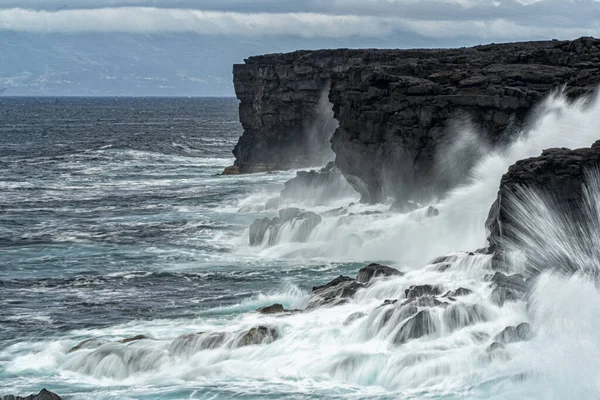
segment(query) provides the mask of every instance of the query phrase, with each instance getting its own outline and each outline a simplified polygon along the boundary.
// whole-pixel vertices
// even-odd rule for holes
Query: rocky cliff
[[[390,196],[401,202],[419,200],[438,194],[464,176],[463,172],[478,155],[470,153],[451,153],[453,160],[444,160],[442,152],[468,124],[480,139],[492,146],[500,144],[521,126],[529,110],[552,89],[565,86],[568,93],[575,96],[591,91],[600,81],[600,39],[582,38],[574,41],[555,41],[495,44],[470,48],[435,50],[330,50],[308,51],[252,57],[243,64],[234,66],[234,84],[240,103],[240,118],[245,132],[234,149],[237,165],[241,172],[248,172],[306,166],[323,162],[330,137],[337,165],[348,180],[362,195],[363,201],[378,202]],[[323,94],[327,92],[339,127],[333,132],[335,125],[323,104]]]
[[[586,185],[592,185],[596,182],[589,182],[590,174],[597,175],[600,164],[600,141],[596,141],[590,148],[573,149],[557,148],[544,150],[540,156],[521,160],[511,166],[506,174],[502,177],[497,198],[492,206],[485,226],[490,232],[488,239],[491,248],[502,248],[507,244],[521,245],[519,242],[527,232],[522,231],[530,221],[524,220],[522,213],[530,208],[537,208],[546,214],[543,218],[560,229],[565,228],[551,219],[555,217],[569,221],[580,221],[580,223],[568,224],[579,229],[583,228],[585,217],[590,216],[586,212]],[[531,190],[540,195],[540,201],[530,197]],[[534,226],[534,230],[544,230],[542,226]],[[543,204],[529,204],[534,202]]]

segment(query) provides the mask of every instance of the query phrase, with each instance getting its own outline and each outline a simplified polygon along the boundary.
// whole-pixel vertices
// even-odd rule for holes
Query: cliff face
[[[555,148],[544,150],[540,156],[521,160],[510,167],[506,174],[502,177],[497,198],[492,206],[486,223],[486,227],[490,233],[488,241],[492,249],[500,249],[508,243],[519,246],[518,241],[524,236],[522,230],[524,222],[522,212],[515,209],[521,202],[527,205],[532,201],[523,191],[532,191],[539,192],[553,214],[567,220],[576,221],[590,216],[585,212],[585,185],[594,183],[589,181],[589,174],[597,174],[597,170],[600,165],[600,141],[596,141],[590,148],[573,149],[563,148]],[[580,224],[575,224],[575,228],[585,225],[585,221]]]
[[[451,129],[458,122],[466,122],[485,134],[481,139],[492,146],[502,142],[520,125],[533,105],[552,89],[566,85],[568,94],[577,95],[591,91],[600,81],[600,39],[582,38],[574,41],[527,42],[442,50],[335,50],[305,51],[248,58],[245,64],[234,66],[234,80],[244,132],[234,151],[237,166],[244,172],[305,166],[321,162],[334,125],[325,123],[318,106],[324,92],[328,90],[338,128],[330,139],[337,165],[348,180],[362,195],[363,201],[378,202],[391,195],[399,201],[420,200],[439,193],[454,184],[459,177],[438,172],[449,169],[439,162],[440,152],[461,130]],[[473,159],[457,152],[455,162],[464,170]],[[328,128],[314,130],[320,119]]]
[[[330,139],[338,124],[333,115],[332,106],[328,99],[332,73],[342,73],[352,66],[362,66],[372,63],[388,62],[396,56],[396,51],[360,50],[341,50],[298,51],[291,53],[266,55],[247,58],[244,64],[237,64],[233,66],[234,86],[236,95],[240,101],[239,113],[244,132],[233,151],[236,158],[235,164],[242,173],[255,172],[313,166],[322,166],[328,161],[333,160],[334,156],[331,150]]]

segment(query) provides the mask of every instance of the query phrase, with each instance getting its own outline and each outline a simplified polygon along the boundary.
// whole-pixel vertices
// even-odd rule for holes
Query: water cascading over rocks
[[[339,126],[331,140],[337,166],[366,202],[382,202],[389,196],[402,203],[438,196],[466,175],[454,172],[466,170],[475,163],[479,154],[469,149],[457,154],[450,163],[440,161],[440,150],[452,145],[454,135],[469,126],[473,131],[487,132],[477,138],[491,146],[503,145],[522,125],[529,110],[552,89],[566,85],[568,94],[575,96],[588,92],[599,83],[600,39],[582,38],[572,41],[552,41],[497,44],[458,49],[428,50],[329,50],[307,51],[251,57],[242,64],[234,66],[234,81],[240,105],[240,119],[245,130],[234,151],[237,166],[241,172],[249,172],[307,166],[314,162],[306,136],[317,119],[317,104],[326,85],[331,85],[329,99]],[[324,134],[322,145],[327,146],[328,134]]]
[[[490,211],[486,224],[490,234],[488,238],[490,248],[500,255],[497,259],[500,269],[507,268],[500,263],[510,263],[510,252],[522,252],[527,261],[528,273],[534,275],[546,269],[556,269],[568,273],[587,268],[588,272],[597,270],[598,225],[599,221],[598,198],[599,185],[598,170],[600,163],[600,140],[588,148],[571,149],[565,148],[553,148],[544,150],[540,156],[521,160],[514,164],[502,178],[497,198]]]

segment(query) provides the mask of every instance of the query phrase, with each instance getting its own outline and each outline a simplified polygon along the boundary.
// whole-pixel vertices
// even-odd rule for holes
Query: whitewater
[[[241,397],[251,399],[568,399],[595,399],[600,397],[600,315],[597,311],[600,290],[588,267],[599,260],[580,257],[576,245],[545,225],[553,217],[542,212],[544,199],[533,194],[521,206],[535,240],[567,255],[574,265],[582,264],[581,272],[563,274],[559,265],[546,265],[524,301],[507,302],[500,306],[490,299],[491,256],[477,249],[486,248],[485,220],[498,191],[500,180],[511,164],[552,147],[585,148],[600,138],[600,102],[598,96],[572,102],[557,92],[538,105],[526,130],[506,149],[486,149],[463,183],[441,198],[406,214],[389,212],[390,204],[360,205],[358,194],[322,202],[290,200],[278,207],[297,207],[322,215],[322,220],[304,241],[298,241],[297,226],[290,222],[259,246],[249,246],[249,226],[255,219],[275,216],[278,210],[265,207],[296,171],[235,176],[215,175],[232,162],[227,152],[236,141],[235,101],[225,104],[204,103],[195,123],[207,125],[205,134],[191,140],[191,133],[168,139],[160,135],[148,145],[123,146],[119,139],[53,155],[6,153],[6,167],[0,178],[0,203],[12,217],[39,211],[45,216],[26,232],[17,224],[0,227],[1,246],[0,298],[5,307],[0,350],[0,394],[38,392],[43,386],[69,399],[224,399]],[[376,280],[342,305],[286,314],[264,315],[254,310],[277,303],[288,309],[305,309],[312,289],[340,275],[356,276],[358,270],[373,261],[399,269],[405,275]],[[404,318],[402,307],[381,305],[387,300],[405,299],[408,287],[425,284],[437,286],[441,293],[462,288],[470,289],[447,307],[431,308],[431,332],[417,339],[399,340]],[[532,332],[530,340],[510,343],[492,352],[489,347],[506,327],[529,322]],[[278,337],[268,344],[236,346],[239,334],[259,325],[274,328]],[[27,204],[22,192],[35,189],[42,170],[50,165],[57,173],[40,195],[41,204]],[[222,344],[211,348],[186,341],[187,334],[221,334]],[[592,171],[588,184],[590,210],[600,209],[600,185]],[[483,145],[466,128],[449,152]],[[16,164],[32,166],[19,181],[8,179]],[[102,340],[102,346],[71,351],[80,342],[90,339]],[[590,212],[590,230],[599,229],[598,213]],[[510,273],[525,273],[527,264],[515,262]],[[147,339],[123,343],[117,341],[143,334]],[[69,302],[87,303],[74,312]],[[588,244],[600,249],[600,241],[593,237]],[[60,302],[60,313],[45,304]],[[14,242],[28,233],[36,237]],[[197,103],[180,106],[198,109]],[[42,295],[44,302],[29,299]]]

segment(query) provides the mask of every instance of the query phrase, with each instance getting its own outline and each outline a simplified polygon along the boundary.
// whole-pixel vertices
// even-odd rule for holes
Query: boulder
[[[198,351],[214,349],[224,345],[227,338],[227,334],[220,332],[202,332],[198,333],[194,333],[184,334],[176,338],[170,345],[169,349],[170,353],[178,356],[185,355],[190,355]]]
[[[223,175],[238,175],[240,174],[240,170],[238,166],[234,165],[233,165],[225,168],[222,174]]]
[[[410,299],[425,296],[436,296],[441,294],[441,288],[436,285],[430,285],[427,284],[423,285],[413,285],[409,287],[409,288],[405,290],[405,295],[407,299]]]
[[[293,241],[302,242],[306,241],[316,226],[320,224],[322,220],[321,216],[313,212],[307,211],[303,211],[297,208],[287,208],[279,210],[279,217],[258,219],[251,224],[249,231],[249,241],[251,246],[261,245],[264,241],[268,231],[269,233],[268,245],[272,245],[276,244],[277,235],[282,226],[286,223],[294,224],[294,235],[292,238]]]
[[[285,312],[283,305],[279,304],[272,304],[274,305],[262,307],[257,309],[256,311],[262,314],[276,314]]]
[[[307,305],[307,310],[315,309],[324,306],[330,306],[342,304],[355,295],[358,290],[365,287],[365,285],[356,281],[355,279],[345,276],[339,276],[325,285],[321,286],[313,287],[312,292]]]
[[[2,397],[2,400],[61,400],[61,397],[56,394],[45,389],[43,389],[36,395],[32,394],[28,396],[24,397],[9,395]]]
[[[355,312],[347,317],[346,320],[342,324],[346,326],[349,325],[355,321],[362,318],[366,316],[366,314],[362,312]]]
[[[429,310],[425,309],[418,312],[404,323],[395,336],[393,340],[394,344],[402,344],[410,340],[419,338],[434,333],[437,329]]]
[[[451,298],[468,295],[472,293],[472,290],[466,288],[460,287],[460,288],[446,292],[443,296],[444,297]]]
[[[505,348],[504,344],[503,344],[499,342],[493,342],[492,344],[487,347],[486,351],[489,353],[504,349]]]
[[[121,343],[128,343],[141,340],[148,339],[148,337],[144,335],[137,335],[135,336],[119,340],[118,342]]]
[[[277,225],[279,222],[279,218],[268,219],[270,218],[256,219],[250,226],[249,231],[249,242],[251,246],[256,246],[262,244],[267,231],[272,227]]]
[[[88,339],[81,342],[76,345],[69,350],[69,353],[79,350],[86,349],[94,349],[99,347],[109,342],[105,340],[92,338],[93,339]]]
[[[373,263],[359,270],[356,280],[357,282],[367,284],[373,279],[381,277],[398,276],[404,275],[403,273],[396,269],[391,267],[375,263]]]
[[[300,171],[296,173],[296,177],[286,182],[280,196],[283,202],[288,201],[303,202],[309,200],[317,205],[326,203],[330,200],[352,196],[356,193],[352,187],[346,180],[334,163],[330,162],[323,168],[318,171],[314,170],[308,171]]]
[[[507,344],[515,342],[526,341],[530,340],[532,338],[533,334],[530,324],[524,322],[516,326],[508,326],[494,338],[495,341],[503,344]]]
[[[234,343],[234,347],[242,347],[251,345],[268,344],[274,342],[278,337],[278,332],[274,328],[263,326],[258,326],[251,329],[243,333],[238,337]]]

